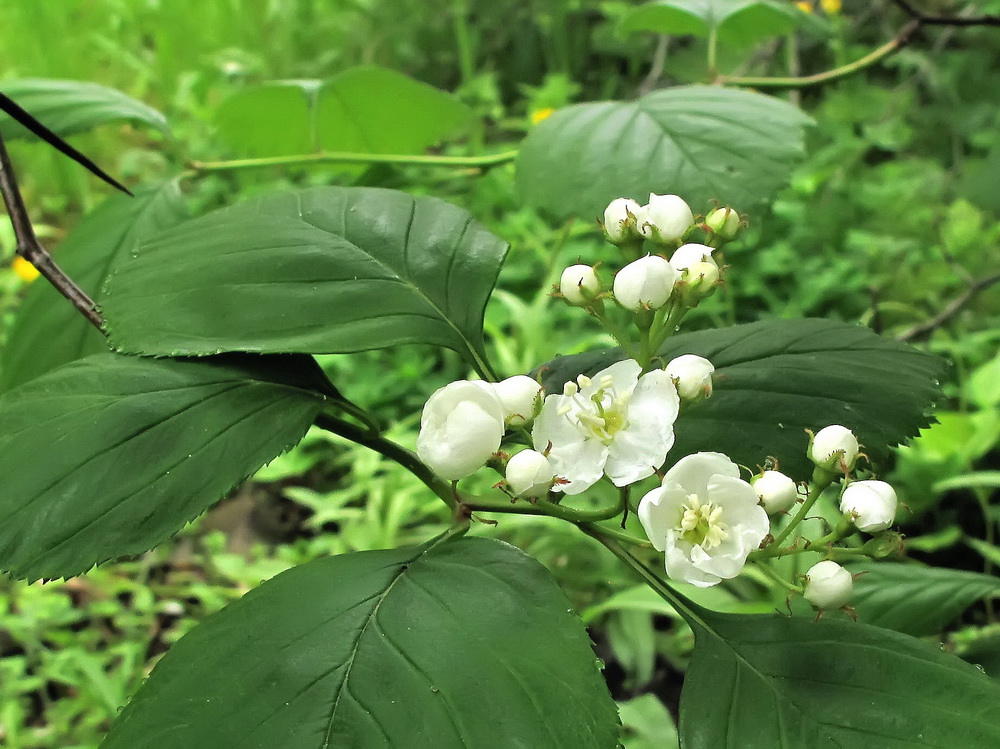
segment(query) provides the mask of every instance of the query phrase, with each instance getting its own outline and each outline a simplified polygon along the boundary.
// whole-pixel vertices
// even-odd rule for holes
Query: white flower
[[[677,195],[657,195],[650,192],[648,204],[641,207],[637,217],[637,228],[642,235],[655,241],[661,241],[667,243],[679,240],[694,223],[693,213],[687,203]]]
[[[710,227],[714,233],[727,240],[735,239],[741,228],[741,220],[738,213],[730,207],[726,206],[715,210],[708,214],[704,223]]]
[[[666,365],[665,369],[676,385],[680,399],[687,401],[696,401],[711,396],[713,388],[712,378],[715,368],[708,359],[692,354],[686,354],[673,359]]]
[[[546,494],[553,483],[555,476],[554,472],[548,459],[538,451],[527,449],[511,457],[507,464],[505,476],[509,487],[516,495],[531,498],[538,497]]]
[[[850,515],[855,526],[863,532],[874,533],[889,528],[894,521],[897,508],[897,497],[893,488],[886,482],[875,480],[850,482],[844,491],[840,503],[841,511]]]
[[[504,417],[503,406],[488,383],[467,381],[462,380],[451,383],[433,393],[425,405],[421,417],[421,426],[417,441],[417,456],[442,478],[453,480],[464,478],[479,469],[499,449],[504,431]]]
[[[636,201],[626,198],[617,198],[609,204],[604,213],[604,229],[608,240],[612,243],[618,243],[639,236],[636,227],[636,223],[641,207]]]
[[[669,299],[679,275],[666,259],[654,255],[641,258],[630,263],[620,270],[614,278],[613,291],[616,300],[625,308],[634,312],[644,308],[657,309],[665,305]]]
[[[601,283],[595,271],[591,266],[579,264],[566,268],[561,275],[559,286],[559,291],[570,304],[577,306],[586,306],[601,290]]]
[[[838,425],[832,425],[823,428],[812,437],[808,452],[809,458],[819,467],[831,471],[837,469],[845,473],[849,472],[854,466],[859,450],[859,444],[854,434],[848,428]]]
[[[670,262],[684,280],[688,280],[692,275],[690,271],[696,265],[705,263],[718,267],[712,256],[713,248],[706,245],[694,243],[689,243],[681,246],[671,255]],[[705,272],[699,267],[700,271],[699,275]]]
[[[768,470],[751,479],[751,483],[755,490],[765,511],[770,515],[786,512],[793,507],[798,496],[798,489],[794,480],[779,471]]]
[[[673,383],[664,371],[658,370],[639,376],[642,368],[635,360],[624,360],[598,372],[592,379],[582,375],[574,382],[566,383],[563,394],[548,394],[533,427],[532,438],[535,449],[547,454],[555,472],[564,482],[556,485],[554,489],[573,495],[585,491],[606,474],[616,486],[625,486],[650,475],[662,464],[674,440],[673,425],[678,413],[679,400]]]
[[[646,533],[655,549],[665,552],[665,567],[669,577],[701,587],[707,587],[738,575],[744,566],[749,553],[758,547],[769,531],[769,520],[753,488],[739,477],[739,468],[727,457],[719,453],[704,452],[684,457],[668,470],[660,486],[643,496],[638,508],[638,515]]]
[[[850,572],[834,561],[826,560],[813,565],[806,573],[806,583],[803,596],[817,609],[835,609],[844,606],[850,599],[853,589],[853,578]]]
[[[492,386],[503,407],[505,421],[512,426],[521,426],[531,421],[534,417],[542,389],[540,384],[529,376],[523,375],[517,375],[496,383]]]

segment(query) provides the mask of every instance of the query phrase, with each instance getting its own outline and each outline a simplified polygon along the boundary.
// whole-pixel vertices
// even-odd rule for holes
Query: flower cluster
[[[679,196],[650,194],[646,206],[626,197],[613,200],[603,214],[604,237],[625,256],[609,285],[602,281],[598,265],[576,264],[563,270],[553,295],[587,311],[617,340],[625,354],[619,361],[565,381],[550,379],[549,393],[533,378],[521,374],[496,383],[464,380],[450,383],[433,394],[424,406],[416,455],[440,477],[457,482],[487,465],[502,476],[497,486],[515,500],[533,502],[542,512],[573,518],[573,507],[559,504],[563,496],[580,495],[603,481],[621,490],[620,513],[630,495],[626,489],[657,475],[657,486],[648,487],[634,508],[651,546],[663,554],[666,573],[672,579],[704,587],[738,576],[749,561],[807,551],[827,554],[809,569],[801,586],[786,583],[820,610],[847,605],[854,577],[833,560],[836,542],[855,532],[885,532],[895,520],[896,496],[889,484],[873,479],[851,480],[862,449],[851,430],[831,424],[811,436],[806,453],[815,466],[811,483],[784,475],[772,459],[755,474],[719,452],[697,452],[665,465],[676,440],[674,430],[679,414],[713,395],[717,368],[707,359],[692,352],[661,358],[658,353],[683,316],[720,285],[724,270],[715,254],[722,245],[736,238],[745,224],[731,207],[720,207],[699,218]],[[844,519],[815,547],[794,533],[820,496],[839,476],[844,478],[839,500]],[[877,549],[883,556],[898,548],[898,533]]]

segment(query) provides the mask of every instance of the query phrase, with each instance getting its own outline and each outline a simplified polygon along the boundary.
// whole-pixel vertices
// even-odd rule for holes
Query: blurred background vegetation
[[[912,557],[979,572],[1000,561],[995,490],[1000,484],[1000,287],[984,283],[1000,271],[1000,34],[991,28],[926,29],[911,45],[877,66],[833,84],[776,95],[791,98],[815,118],[806,159],[772,205],[750,218],[750,230],[730,255],[729,287],[692,315],[691,327],[810,315],[855,321],[944,356],[952,363],[938,420],[884,472],[909,510],[902,524]],[[72,137],[74,144],[130,186],[172,177],[196,162],[239,157],[239,148],[218,132],[216,113],[226,99],[265,81],[325,79],[359,64],[384,66],[454,94],[474,112],[475,126],[441,152],[462,155],[510,150],[546,111],[574,102],[630,97],[663,86],[706,80],[704,39],[622,33],[621,21],[637,4],[612,0],[218,0],[199,3],[162,0],[9,0],[0,6],[0,84],[22,78],[76,79],[114,87],[164,113],[170,135],[136,125],[110,124]],[[404,471],[363,449],[316,432],[171,541],[141,557],[103,566],[80,578],[29,585],[0,578],[0,745],[14,749],[94,747],[122,705],[167,648],[202,619],[270,576],[319,555],[402,545],[425,538],[448,523],[443,505]],[[504,375],[527,371],[553,356],[608,344],[583,317],[546,296],[562,266],[607,252],[595,221],[555,225],[518,202],[511,164],[485,170],[416,166],[349,168],[322,165],[185,174],[181,188],[196,213],[282,186],[339,183],[380,185],[433,195],[464,205],[513,247],[486,318],[493,358]],[[529,550],[553,570],[590,627],[615,696],[622,701],[629,748],[670,745],[668,710],[674,711],[692,635],[663,605],[636,591],[629,575],[589,540],[546,519],[508,516],[496,527],[478,527]],[[859,58],[892,37],[906,19],[892,2],[797,3],[810,20],[792,34],[719,48],[719,70],[774,75],[821,71]],[[423,400],[438,386],[468,374],[455,354],[405,346],[393,351],[323,358],[323,364],[348,397],[378,414],[402,442],[412,444]],[[11,150],[36,228],[58,259],[59,242],[110,190],[43,144],[17,141]],[[948,632],[948,646],[1000,672],[1000,635],[988,603],[970,610]],[[0,335],[9,330],[29,279],[10,266],[15,246],[9,226],[0,224]],[[732,610],[771,610],[754,579],[713,589],[710,604]],[[926,12],[1000,12],[1000,2],[928,1]],[[262,113],[259,128],[283,121],[278,110]],[[967,294],[956,314],[941,315]]]

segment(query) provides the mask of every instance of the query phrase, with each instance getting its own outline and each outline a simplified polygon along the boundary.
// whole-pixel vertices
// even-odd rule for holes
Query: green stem
[[[629,358],[635,359],[642,354],[637,354],[631,344],[629,336],[622,331],[611,319],[600,300],[597,300],[590,308],[592,314],[598,320],[608,333],[612,336]]]
[[[556,504],[545,499],[539,499],[535,502],[510,503],[509,501],[477,496],[478,497],[462,497],[462,504],[471,511],[511,513],[554,517],[579,524],[607,520],[621,514],[624,508],[622,498],[612,506],[591,510],[579,510]]]
[[[706,624],[690,602],[678,593],[647,566],[627,548],[621,546],[616,540],[606,533],[607,529],[600,526],[588,525],[581,525],[581,529],[588,535],[594,538],[632,569],[662,598],[670,604],[690,624],[698,624],[703,628],[708,628]]]
[[[766,563],[757,563],[755,567],[771,580],[787,590],[798,593],[802,593],[803,589],[799,586],[793,584],[786,580]]]
[[[185,178],[210,173],[280,166],[290,166],[332,163],[359,164],[385,164],[423,166],[470,167],[490,167],[505,164],[514,160],[519,153],[515,150],[477,156],[456,156],[356,153],[346,152],[324,152],[308,154],[208,162],[192,161],[189,165],[189,171],[184,173]]]
[[[452,11],[452,17],[462,86],[469,86],[475,77],[475,66],[467,14],[468,9],[465,0],[454,0]]]
[[[314,422],[316,426],[369,448],[398,463],[419,479],[451,508],[455,513],[460,509],[456,493],[449,483],[439,477],[410,450],[376,433],[333,415],[322,413],[316,417]]]
[[[920,25],[920,20],[914,19],[900,30],[893,39],[854,62],[820,73],[804,76],[774,77],[755,77],[719,76],[715,78],[715,83],[728,86],[740,86],[758,88],[785,89],[804,88],[829,83],[846,77],[872,66],[907,45],[911,36]]]
[[[809,513],[822,493],[833,481],[834,475],[816,468],[808,496],[798,511],[768,546],[767,549],[778,549],[781,544]]]
[[[718,43],[717,26],[713,23],[710,28],[708,37],[707,60],[708,72],[710,78],[715,78],[717,70],[717,49]]]

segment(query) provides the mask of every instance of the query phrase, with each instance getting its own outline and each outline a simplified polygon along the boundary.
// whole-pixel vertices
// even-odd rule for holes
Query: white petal
[[[612,387],[618,397],[630,395],[636,387],[642,368],[635,360],[627,359],[611,365],[592,376],[592,383],[589,387],[582,390],[582,395],[589,399],[601,386],[601,381],[606,377],[611,377]]]
[[[690,544],[681,540],[675,540],[672,533],[667,540],[667,547],[665,555],[665,566],[667,574],[671,579],[692,584],[698,587],[709,587],[717,584],[722,580],[718,576],[699,569],[692,561],[689,554],[699,547],[690,548]]]
[[[678,524],[682,511],[682,506],[687,497],[682,493],[662,488],[658,488],[650,491],[640,500],[637,512],[641,524],[649,540],[658,551],[664,551],[666,537]]]
[[[609,450],[598,440],[581,440],[574,443],[566,443],[553,446],[548,456],[551,465],[556,476],[561,479],[565,479],[566,483],[558,483],[553,486],[553,491],[560,491],[569,495],[579,494],[593,486],[603,476]]]
[[[707,497],[709,479],[715,475],[729,476],[735,478],[739,478],[739,468],[726,456],[720,453],[710,452],[700,452],[682,458],[666,472],[664,479],[664,487],[669,482],[678,484],[688,493],[694,493],[703,498]]]

